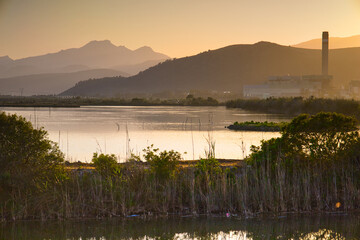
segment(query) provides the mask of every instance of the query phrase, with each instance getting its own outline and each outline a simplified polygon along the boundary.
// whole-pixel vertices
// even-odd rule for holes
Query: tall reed
[[[360,175],[358,158],[340,159],[338,165],[330,165],[323,169],[320,165],[305,167],[296,160],[290,170],[284,161],[279,157],[275,165],[271,165],[268,159],[255,166],[231,167],[226,168],[218,166],[216,170],[210,168],[203,171],[198,167],[177,168],[175,174],[165,179],[155,174],[149,169],[148,165],[135,162],[124,164],[119,174],[108,176],[102,175],[95,171],[83,170],[69,172],[67,180],[54,185],[43,192],[34,194],[28,193],[16,193],[1,205],[0,212],[2,219],[57,218],[114,217],[135,214],[152,214],[156,213],[167,214],[171,213],[180,214],[222,213],[229,212],[235,213],[245,216],[261,213],[303,212],[334,211],[352,211],[360,208]]]

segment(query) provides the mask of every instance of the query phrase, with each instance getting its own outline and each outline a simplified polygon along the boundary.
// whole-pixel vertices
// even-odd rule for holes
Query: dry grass
[[[262,213],[280,214],[284,212],[354,211],[360,209],[360,170],[356,159],[349,159],[335,167],[329,167],[325,169],[318,167],[301,167],[296,164],[290,170],[283,167],[283,160],[279,159],[275,166],[271,168],[269,163],[266,159],[256,166],[248,166],[243,161],[233,160],[220,160],[221,168],[202,171],[195,166],[197,161],[182,161],[175,174],[167,178],[157,177],[146,164],[137,162],[122,164],[121,171],[111,176],[102,176],[96,172],[90,164],[69,165],[67,169],[82,169],[91,171],[68,171],[68,179],[54,185],[46,190],[35,195],[27,195],[23,193],[20,197],[11,199],[1,206],[0,215],[2,219],[38,219],[95,218],[127,216],[133,214],[149,215],[154,214],[207,214],[231,212],[244,216],[250,216]]]

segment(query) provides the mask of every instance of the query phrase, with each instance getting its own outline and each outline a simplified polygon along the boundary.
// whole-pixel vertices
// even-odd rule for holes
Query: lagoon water
[[[208,217],[197,217],[199,218],[185,217],[154,218],[142,219],[137,217],[121,219],[93,220],[45,221],[47,222],[35,221],[27,221],[12,223],[0,223],[0,239],[10,239],[23,240],[27,239],[38,240],[42,239],[57,240],[63,239],[76,240],[83,240],[136,239],[236,239],[240,240],[249,239],[301,239],[305,240],[316,239],[360,239],[360,217],[355,215],[339,214],[329,214],[320,216],[285,216],[249,219],[241,219],[236,217],[228,218],[218,216]]]
[[[186,160],[197,159],[205,156],[205,152],[209,147],[208,141],[215,143],[215,153],[217,158],[234,159],[240,159],[249,154],[251,145],[259,145],[261,140],[279,136],[279,133],[235,131],[228,130],[224,127],[236,121],[285,121],[290,120],[282,115],[253,113],[239,109],[227,109],[223,107],[193,107],[171,106],[83,106],[79,108],[38,108],[4,107],[0,109],[8,113],[15,113],[21,115],[32,122],[35,127],[43,127],[48,131],[50,139],[57,143],[69,161],[83,161],[90,162],[93,152],[99,152],[116,155],[123,162],[131,153],[142,154],[142,150],[152,144],[161,150],[178,150]]]
[[[240,159],[249,153],[249,149],[252,144],[258,145],[261,140],[279,136],[279,133],[259,132],[234,132],[223,127],[237,121],[285,121],[290,120],[280,115],[274,115],[253,113],[237,109],[227,109],[223,107],[85,107],[76,108],[1,108],[4,112],[20,114],[29,120],[37,127],[42,127],[49,132],[49,138],[57,143],[70,161],[90,161],[93,152],[115,153],[123,161],[130,152],[140,153],[143,148],[152,144],[164,151],[172,149],[182,152],[185,159],[195,159],[204,155],[204,151],[208,146],[207,140],[215,141],[216,156],[219,158]],[[132,217],[102,220],[33,221],[21,221],[13,223],[0,223],[0,239],[52,239],[99,239],[103,240],[116,239],[305,239],[360,239],[360,216],[338,212],[319,216],[313,215],[286,215],[274,217],[246,219],[235,216],[228,218],[223,216],[197,217],[142,218],[138,216]]]

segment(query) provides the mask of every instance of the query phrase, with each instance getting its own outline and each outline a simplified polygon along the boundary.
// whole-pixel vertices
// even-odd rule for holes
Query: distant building
[[[247,98],[258,98],[281,97],[297,97],[301,96],[308,97],[310,96],[321,97],[327,96],[327,92],[329,89],[331,79],[332,81],[332,76],[328,75],[328,59],[329,53],[328,49],[329,43],[329,36],[328,32],[323,32],[322,37],[322,75],[314,75],[292,76],[288,75],[282,76],[270,76],[267,81],[263,84],[259,85],[245,85],[243,88],[243,96]]]
[[[350,80],[349,87],[349,93],[351,97],[355,98],[359,98],[360,92],[360,80],[352,80],[351,82]]]
[[[284,75],[286,76],[272,76],[268,78],[268,81],[263,84],[259,85],[245,85],[243,89],[243,96],[247,98],[258,98],[281,97],[316,96],[323,96],[325,92],[324,90],[327,88],[333,76],[316,75],[312,75],[296,76]]]
[[[328,75],[328,64],[329,46],[329,33],[327,32],[323,32],[322,35],[322,75]]]

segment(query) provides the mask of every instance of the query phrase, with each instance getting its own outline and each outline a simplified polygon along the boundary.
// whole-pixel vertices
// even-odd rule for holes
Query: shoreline
[[[339,216],[360,217],[360,210],[353,210],[351,211],[302,211],[298,212],[294,211],[293,212],[289,211],[273,213],[269,212],[261,212],[249,214],[245,214],[240,212],[230,212],[208,213],[176,213],[170,212],[166,213],[158,212],[151,212],[145,213],[131,214],[123,216],[119,215],[104,216],[90,217],[80,217],[58,218],[30,218],[24,219],[8,220],[0,219],[0,224],[6,224],[26,222],[41,222],[50,221],[54,222],[77,221],[109,220],[119,220],[121,221],[133,219],[151,220],[162,219],[168,219],[172,218],[179,219],[183,219],[187,218],[196,219],[208,218],[211,219],[222,218],[232,220],[269,220],[289,218],[314,217],[334,217]]]
[[[274,127],[260,126],[256,126],[246,125],[248,126],[237,125],[231,124],[233,125],[226,126],[224,127],[230,130],[237,131],[249,131],[266,132],[280,132],[281,130],[281,128],[279,127]]]

